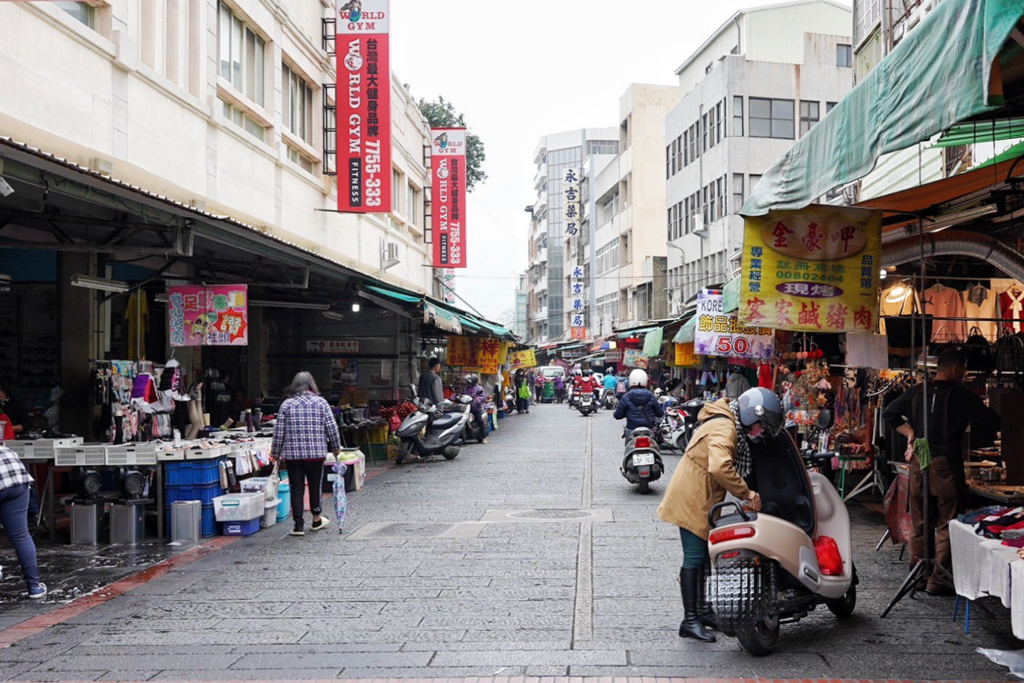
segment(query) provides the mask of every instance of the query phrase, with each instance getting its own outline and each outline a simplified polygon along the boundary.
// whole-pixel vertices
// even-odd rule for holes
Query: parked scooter
[[[769,654],[777,644],[780,623],[798,621],[822,603],[838,618],[848,618],[855,609],[857,577],[853,561],[849,518],[845,505],[833,485],[821,474],[806,472],[796,446],[785,432],[771,441],[750,445],[753,468],[751,488],[759,493],[763,505],[760,512],[745,511],[737,502],[722,502],[710,511],[709,549],[713,572],[706,589],[714,610],[716,627],[725,635],[737,638],[744,649],[755,655]]]
[[[453,411],[453,404],[446,400],[436,406],[428,399],[420,400],[417,395],[415,385],[412,385],[413,401],[417,410],[406,417],[394,434],[401,439],[395,463],[400,464],[414,452],[421,456],[442,454],[445,459],[452,460],[458,456],[460,449],[457,443],[471,415],[467,402],[462,410]]]
[[[684,425],[683,420],[676,405],[679,401],[675,397],[665,394],[661,394],[660,390],[656,390],[658,401],[664,411],[663,417],[657,423],[653,432],[660,448],[678,448],[677,442],[684,434]]]
[[[580,413],[585,416],[588,416],[597,410],[597,403],[592,392],[580,392],[577,402],[577,406]]]
[[[638,485],[640,493],[645,494],[649,492],[649,483],[660,478],[665,469],[661,454],[656,442],[653,431],[645,427],[636,428],[626,436],[625,452],[620,469],[621,474],[632,484]]]
[[[487,436],[487,428],[485,424],[472,413],[471,408],[473,398],[467,395],[460,395],[458,401],[459,405],[459,409],[467,413],[469,417],[466,422],[462,439],[464,443],[473,440],[479,443],[483,443]]]
[[[677,434],[674,442],[677,449],[681,452],[685,452],[690,440],[697,429],[699,425],[698,418],[700,412],[706,403],[703,400],[695,398],[682,404],[678,411],[682,421],[682,432]]]

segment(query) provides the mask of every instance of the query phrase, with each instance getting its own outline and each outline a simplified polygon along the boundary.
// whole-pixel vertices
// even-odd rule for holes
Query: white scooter
[[[822,603],[838,618],[848,618],[855,609],[857,577],[853,561],[849,516],[841,497],[829,481],[818,473],[807,474],[793,440],[784,431],[772,441],[750,445],[753,467],[751,488],[761,496],[761,512],[752,512],[729,500],[713,507],[710,516],[709,550],[713,573],[706,586],[707,597],[714,610],[716,627],[725,635],[736,637],[743,648],[755,656],[769,654],[777,644],[780,622],[796,622]]]

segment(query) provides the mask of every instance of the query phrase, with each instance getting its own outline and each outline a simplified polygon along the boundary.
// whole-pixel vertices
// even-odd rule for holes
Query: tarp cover
[[[687,343],[693,343],[695,338],[695,333],[697,318],[693,317],[682,326],[674,337],[673,342],[678,344]]]
[[[653,358],[660,355],[663,341],[663,329],[659,327],[647,333],[644,340],[642,355],[647,358]]]
[[[1024,0],[963,0],[941,2],[837,105],[764,174],[740,212],[748,216],[763,215],[774,209],[800,210],[834,188],[841,187],[870,173],[880,155],[904,149],[946,130],[958,122],[1002,106],[1001,94],[988,95],[993,62],[1024,11]]]

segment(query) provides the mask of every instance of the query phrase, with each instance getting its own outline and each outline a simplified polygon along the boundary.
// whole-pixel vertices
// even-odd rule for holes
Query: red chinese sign
[[[217,286],[173,286],[168,288],[168,324],[171,347],[194,346],[244,346],[248,344],[248,302],[246,285],[221,285]]]
[[[466,211],[466,129],[431,129],[432,145],[433,230],[433,265],[437,268],[463,268],[467,266],[465,249],[466,245],[465,225]]]
[[[337,60],[336,106],[337,118],[337,170],[339,211],[355,213],[387,213],[391,212],[391,85],[389,59],[389,0],[349,0],[339,3],[335,41]]]

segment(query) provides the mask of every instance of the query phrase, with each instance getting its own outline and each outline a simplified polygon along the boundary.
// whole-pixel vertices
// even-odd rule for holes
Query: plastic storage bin
[[[202,537],[207,538],[217,535],[217,523],[215,517],[213,505],[201,505],[200,533]],[[172,504],[168,503],[165,507],[165,512],[166,516],[165,520],[167,528],[171,530],[172,539],[174,536],[172,522],[173,517],[172,512]]]
[[[276,498],[272,501],[267,501],[265,504],[264,514],[261,521],[261,528],[267,528],[273,526],[277,523],[278,507],[282,501]]]
[[[169,486],[218,484],[220,480],[219,458],[214,460],[206,460],[171,462],[164,465],[164,476],[165,484]]]
[[[230,521],[222,523],[222,534],[226,536],[248,536],[259,531],[262,519],[260,516],[254,519],[246,521]]]
[[[258,492],[256,493],[241,493],[219,496],[213,499],[215,515],[218,522],[231,522],[259,520],[264,513],[265,494]]]
[[[277,522],[282,522],[288,519],[290,515],[290,486],[287,480],[282,480],[279,486],[278,493],[278,500],[280,501],[277,508]]]
[[[215,498],[222,496],[225,493],[218,480],[218,483],[181,486],[173,486],[169,485],[165,487],[165,503],[171,503],[178,501],[198,500],[203,505],[212,505]]]

